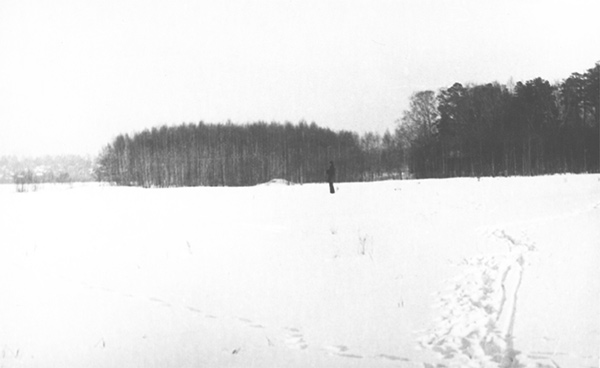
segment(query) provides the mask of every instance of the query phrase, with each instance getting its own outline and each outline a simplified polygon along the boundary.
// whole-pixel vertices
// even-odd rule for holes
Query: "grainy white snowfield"
[[[100,186],[46,187],[36,192],[16,193],[13,186],[0,186],[0,367],[377,367],[488,366],[598,367],[600,338],[600,175],[564,175],[530,178],[461,179],[338,184],[339,192],[330,196],[326,184],[295,186],[274,185],[243,188],[204,188],[148,189]]]

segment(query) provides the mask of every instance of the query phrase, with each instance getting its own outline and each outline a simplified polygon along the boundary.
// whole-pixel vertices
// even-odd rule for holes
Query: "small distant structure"
[[[287,186],[294,185],[296,184],[292,182],[284,179],[275,178],[277,179],[273,179],[268,182],[260,184],[258,185],[263,186],[275,186],[273,185],[280,186]]]
[[[37,191],[38,187],[37,186],[39,178],[34,171],[29,170],[25,170],[14,174],[13,177],[17,192],[21,193],[31,191]]]
[[[72,182],[69,173],[62,171],[56,174],[47,166],[40,166],[32,170],[30,169],[22,170],[13,174],[13,182],[15,183],[17,192],[21,193],[33,191],[34,192],[42,188],[43,184],[46,183],[71,184]]]

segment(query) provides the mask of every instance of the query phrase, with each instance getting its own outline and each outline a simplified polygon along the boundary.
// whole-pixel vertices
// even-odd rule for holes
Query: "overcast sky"
[[[377,1],[278,0],[268,1],[166,1],[143,0],[53,1],[0,0],[0,154],[32,155],[74,153],[95,155],[119,133],[128,133],[159,125],[203,121],[207,122],[298,121],[302,119],[337,130],[378,131],[393,130],[412,92],[449,86],[455,82],[471,83],[519,81],[540,77],[553,81],[566,78],[574,71],[584,72],[600,59],[600,0],[546,1],[511,0],[489,1],[482,0],[446,1],[419,0]]]

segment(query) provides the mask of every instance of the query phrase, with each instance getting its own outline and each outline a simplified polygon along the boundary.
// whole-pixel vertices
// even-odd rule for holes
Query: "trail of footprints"
[[[265,335],[268,346],[276,346],[282,344],[288,348],[301,351],[309,349],[310,346],[301,330],[295,327],[283,327],[271,328],[260,323],[244,317],[212,314],[205,311],[194,306],[186,305],[179,306],[163,299],[154,296],[136,295],[125,292],[120,292],[114,289],[87,284],[84,285],[89,289],[118,295],[125,298],[146,300],[151,303],[164,307],[171,308],[180,307],[194,314],[207,319],[228,319],[253,329],[261,330],[265,330]],[[355,352],[345,345],[332,345],[323,347],[313,346],[315,349],[320,350],[328,354],[351,359],[360,359],[367,358],[409,362],[410,360],[406,358],[389,354],[368,355]],[[235,349],[235,353],[240,352]]]
[[[368,355],[364,355],[356,353],[351,351],[350,348],[344,345],[333,345],[331,346],[327,346],[323,349],[330,354],[335,355],[346,358],[355,359],[371,358],[374,359],[383,359],[393,361],[399,361],[407,362],[411,361],[407,358],[402,357],[389,354]]]

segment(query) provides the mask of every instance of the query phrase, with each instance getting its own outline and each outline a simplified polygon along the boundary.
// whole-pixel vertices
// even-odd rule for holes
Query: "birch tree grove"
[[[358,181],[381,178],[394,170],[394,164],[381,159],[381,136],[371,133],[367,136],[368,143],[357,134],[346,131],[336,132],[303,122],[296,125],[260,122],[246,125],[222,124],[206,124],[201,122],[197,124],[185,124],[173,127],[152,128],[133,135],[120,135],[102,151],[97,161],[96,172],[97,179],[121,185],[131,185],[148,187],[199,186],[245,186],[263,183],[278,177],[296,183],[320,182],[325,180],[325,170],[330,160],[334,161],[337,168],[337,181]]]

